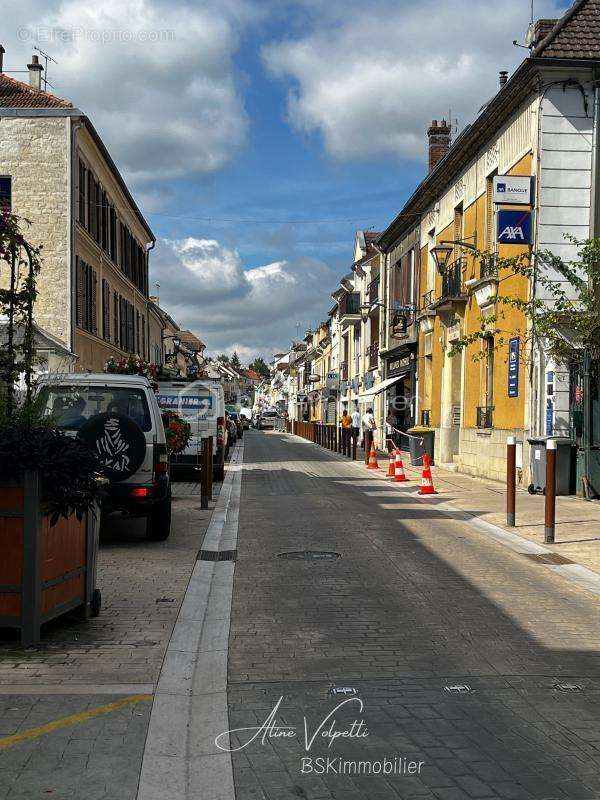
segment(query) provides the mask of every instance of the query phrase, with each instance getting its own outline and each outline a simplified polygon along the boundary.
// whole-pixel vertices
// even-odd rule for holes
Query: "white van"
[[[165,432],[160,411],[151,385],[145,377],[129,375],[97,373],[70,373],[62,375],[55,375],[40,383],[40,395],[45,415],[51,418],[55,425],[66,433],[83,439],[99,457],[105,475],[109,481],[102,504],[103,513],[118,510],[134,516],[147,517],[147,538],[155,540],[164,540],[169,536],[171,521],[171,489]]]
[[[183,418],[191,427],[191,439],[184,452],[172,456],[171,465],[175,468],[181,467],[194,468],[200,465],[201,441],[203,437],[213,436],[213,475],[215,480],[223,480],[227,441],[227,433],[225,421],[225,407],[223,386],[217,381],[209,379],[198,379],[190,381],[183,379],[173,379],[168,381],[159,381],[156,397],[161,410],[173,411]]]

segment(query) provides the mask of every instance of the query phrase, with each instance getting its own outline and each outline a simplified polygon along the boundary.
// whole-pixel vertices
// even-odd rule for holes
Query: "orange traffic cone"
[[[393,478],[395,473],[395,451],[391,450],[389,454],[389,460],[387,476]]]
[[[437,494],[434,488],[431,471],[430,458],[428,454],[424,452],[423,459],[423,465],[421,486],[417,494],[424,495]]]
[[[403,464],[401,451],[398,449],[396,450],[395,465],[395,469],[394,478],[395,482],[402,482],[407,480],[404,469]]]
[[[371,449],[369,455],[369,459],[367,467],[368,470],[374,470],[379,469],[375,448],[372,442]]]

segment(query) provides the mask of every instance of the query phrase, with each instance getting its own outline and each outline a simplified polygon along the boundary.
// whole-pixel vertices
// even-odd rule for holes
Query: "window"
[[[79,160],[78,196],[78,220],[85,228],[86,224],[86,195],[87,173],[86,167],[83,161]]]
[[[486,250],[492,253],[495,251],[495,212],[493,201],[493,184],[494,176],[497,171],[496,171],[486,179],[486,235],[485,246]]]
[[[110,295],[111,297],[110,287],[107,280],[103,279],[102,284],[102,333],[103,337],[106,341],[110,341]]]
[[[97,333],[97,278],[96,271],[89,265],[80,258],[76,256],[76,324],[82,329],[96,335]]]
[[[461,202],[455,209],[454,214],[454,241],[463,240],[464,230],[464,225],[463,206]],[[463,253],[459,245],[454,246],[453,260],[459,259]]]
[[[114,341],[117,346],[120,346],[120,338],[119,315],[119,295],[115,291],[113,299],[113,335]]]
[[[44,415],[53,419],[58,428],[71,431],[80,429],[90,418],[105,412],[121,413],[132,418],[145,432],[152,429],[152,421],[146,395],[143,389],[113,386],[73,384],[45,387],[42,391]]]
[[[6,208],[11,211],[12,205],[12,193],[11,176],[0,176],[0,208]]]
[[[494,368],[494,336],[486,336],[482,341],[482,347],[483,351],[482,360],[481,387],[481,405],[490,409],[493,405],[493,390]]]

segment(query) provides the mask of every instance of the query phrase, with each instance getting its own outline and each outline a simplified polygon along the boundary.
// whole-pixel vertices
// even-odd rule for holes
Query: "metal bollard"
[[[545,516],[544,539],[545,543],[555,543],[555,516],[556,494],[556,440],[552,439],[548,439],[546,443],[546,476],[545,499]]]
[[[207,440],[208,444],[208,453],[207,457],[208,463],[208,499],[211,500],[213,499],[212,489],[213,491],[213,437],[209,436]]]
[[[351,435],[351,452],[352,450],[351,456],[353,461],[357,461],[357,437],[354,428]]]
[[[506,510],[507,524],[510,528],[515,526],[516,490],[516,437],[510,435],[507,439],[507,478],[506,501]]]
[[[208,473],[209,469],[208,454],[208,443],[206,438],[202,438],[201,449],[201,467],[200,478],[201,500],[201,509],[208,509],[209,505],[209,482]]]
[[[373,436],[372,431],[365,430],[363,434],[364,438],[364,448],[365,464],[368,464],[369,460],[369,455],[371,448],[373,440]]]

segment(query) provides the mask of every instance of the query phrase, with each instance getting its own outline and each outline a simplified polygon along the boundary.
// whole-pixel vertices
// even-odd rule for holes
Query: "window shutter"
[[[86,229],[91,232],[92,225],[93,221],[93,181],[91,172],[87,169],[87,178],[86,182],[87,196],[86,198],[87,202],[87,220]]]
[[[90,267],[88,267],[89,271],[90,287],[90,318],[89,331],[95,335],[98,333],[97,298],[97,272]]]
[[[135,315],[135,327],[136,347],[135,349],[138,356],[141,352],[140,347],[140,315],[138,310],[136,308]]]
[[[114,341],[117,346],[120,346],[119,314],[119,299],[118,294],[115,290],[113,298],[113,335]]]
[[[120,296],[119,301],[120,315],[120,345],[121,349],[126,350],[127,348],[127,344],[126,333],[127,329],[126,312],[126,302],[124,298]]]
[[[489,177],[486,182],[486,247],[491,253],[494,248],[494,239],[493,220],[494,216],[493,211],[493,177]]]
[[[104,279],[102,279],[102,334],[104,339],[110,342],[110,288],[108,282]]]
[[[76,266],[75,270],[76,286],[76,323],[78,327],[83,327],[83,316],[85,297],[84,277],[83,270],[83,264],[77,255],[76,258]]]
[[[78,213],[79,222],[85,227],[86,221],[86,168],[83,162],[80,159],[79,164],[79,171],[78,190],[79,194]]]
[[[129,314],[129,351],[134,353],[135,349],[135,325],[134,308],[132,304],[128,302]]]

